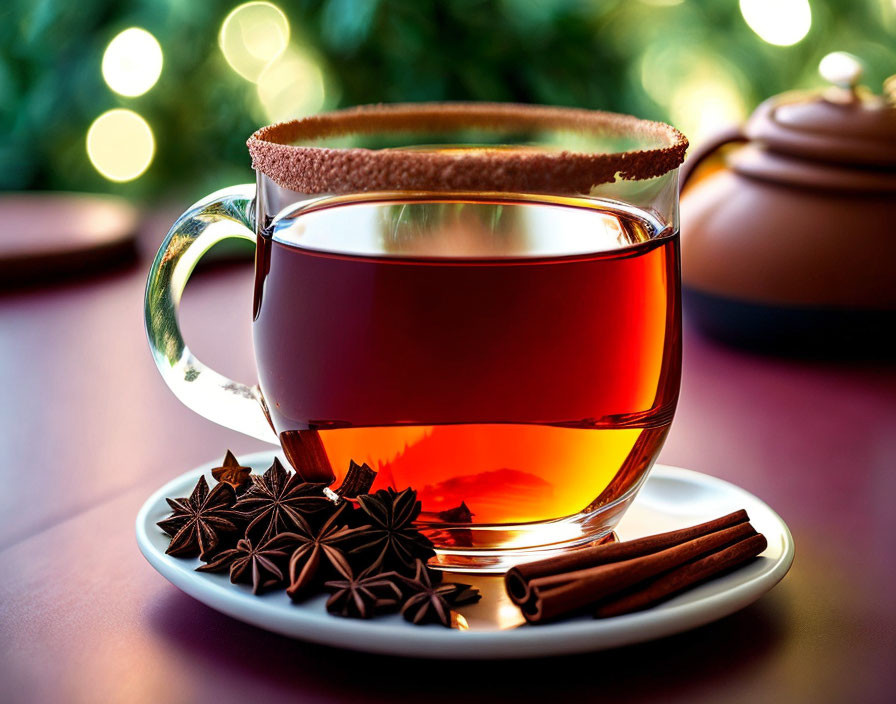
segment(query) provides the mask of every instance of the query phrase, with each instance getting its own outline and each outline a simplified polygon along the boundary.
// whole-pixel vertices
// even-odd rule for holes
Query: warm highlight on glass
[[[217,422],[282,445],[285,455],[305,477],[339,484],[352,459],[378,470],[375,488],[413,486],[422,502],[421,524],[436,545],[438,566],[501,572],[512,564],[600,538],[612,530],[655,461],[674,415],[680,379],[680,300],[676,170],[687,142],[671,128],[622,116],[582,111],[512,106],[420,106],[351,110],[266,129],[249,141],[259,185],[224,191],[195,206],[174,226],[151,271],[147,292],[147,326],[157,363],[170,387],[187,405]],[[176,302],[194,264],[205,250],[225,236],[251,236],[257,241],[253,336],[260,384],[250,388],[220,377],[189,355],[176,326]]]

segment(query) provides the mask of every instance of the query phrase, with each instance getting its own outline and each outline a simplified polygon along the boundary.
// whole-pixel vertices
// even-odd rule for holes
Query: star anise
[[[296,474],[285,470],[279,460],[275,458],[271,467],[260,477],[252,475],[253,487],[237,501],[234,509],[240,512],[249,522],[245,535],[257,535],[261,541],[282,532],[294,529],[297,525],[297,519],[306,514],[323,510],[332,504],[323,494],[324,484],[306,483]]]
[[[367,530],[369,526],[351,528],[345,524],[347,513],[355,510],[348,504],[343,502],[319,529],[313,529],[306,519],[298,514],[295,518],[295,527],[292,531],[279,534],[293,550],[289,562],[289,574],[290,584],[286,593],[294,600],[298,601],[312,595],[326,576],[335,572],[344,575],[351,574],[351,569],[342,545]]]
[[[381,561],[386,569],[395,569],[401,572],[413,572],[415,559],[427,560],[435,554],[431,541],[412,525],[421,511],[421,504],[417,499],[416,491],[409,488],[399,492],[390,488],[358,497],[360,507],[366,515],[365,520],[372,525],[363,535],[364,542],[351,552],[374,551],[378,554],[373,561]]]
[[[232,510],[235,500],[233,487],[225,483],[217,484],[210,492],[205,477],[201,476],[189,498],[166,499],[173,512],[171,516],[156,524],[164,531],[173,537],[165,554],[184,557],[207,556],[216,548],[222,536],[237,531],[240,521],[239,516]]]
[[[407,597],[401,608],[401,613],[405,619],[417,625],[429,623],[438,623],[446,627],[451,627],[451,607],[478,601],[481,597],[480,593],[469,585],[457,583],[441,583],[440,577],[433,578],[425,564],[417,559],[414,579],[403,577],[406,588]]]
[[[363,494],[367,494],[372,486],[378,473],[366,463],[359,465],[353,460],[350,460],[349,468],[339,488],[335,489],[334,493],[340,498],[349,499],[354,499]]]
[[[356,577],[349,568],[342,578],[326,582],[323,588],[331,594],[326,605],[328,612],[345,617],[367,619],[376,614],[390,610],[397,606],[402,596],[402,592],[397,583],[399,576],[394,572],[378,572],[380,565],[376,562]]]
[[[248,487],[250,483],[251,468],[246,466],[241,466],[239,462],[232,452],[228,448],[222,466],[212,469],[212,475],[218,482],[230,484],[237,491]]]
[[[197,568],[198,572],[221,572],[229,569],[230,580],[234,583],[252,584],[252,593],[257,595],[267,588],[282,585],[285,580],[283,565],[288,555],[287,542],[280,536],[276,536],[263,542],[254,542],[249,538],[240,539],[234,548],[223,551],[210,562]]]

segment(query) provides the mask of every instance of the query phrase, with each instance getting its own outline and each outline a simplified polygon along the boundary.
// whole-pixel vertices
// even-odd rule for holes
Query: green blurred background
[[[786,89],[820,86],[816,65],[826,53],[840,49],[857,55],[867,66],[863,82],[879,94],[883,79],[896,71],[896,0],[375,0],[287,0],[247,4],[226,0],[4,0],[0,16],[0,185],[3,190],[50,189],[111,192],[145,200],[173,193],[191,199],[228,184],[252,180],[244,140],[260,124],[337,107],[372,102],[468,99],[562,104],[619,111],[672,122],[697,143],[715,130],[745,118],[760,100]],[[96,119],[113,109],[126,109],[102,121]],[[113,43],[119,34],[135,26],[146,32],[129,32]]]

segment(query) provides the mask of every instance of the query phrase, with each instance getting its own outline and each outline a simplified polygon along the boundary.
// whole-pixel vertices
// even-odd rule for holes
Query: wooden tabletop
[[[768,502],[789,523],[797,545],[794,567],[782,583],[753,606],[709,626],[658,641],[608,652],[531,662],[456,663],[412,661],[347,652],[294,641],[239,623],[198,603],[169,584],[144,561],[134,541],[134,518],[145,497],[167,480],[232,448],[239,455],[265,446],[193,415],[168,392],[152,363],[143,332],[142,300],[147,257],[138,266],[93,280],[46,289],[0,293],[0,567],[0,700],[7,702],[365,702],[582,701],[600,698],[672,702],[885,702],[896,693],[896,407],[896,367],[883,364],[809,362],[756,356],[709,342],[686,325],[684,375],[680,408],[660,461],[702,471],[735,482]],[[249,327],[252,277],[249,265],[198,273],[185,294],[182,319],[186,340],[202,360],[238,380],[254,380]]]

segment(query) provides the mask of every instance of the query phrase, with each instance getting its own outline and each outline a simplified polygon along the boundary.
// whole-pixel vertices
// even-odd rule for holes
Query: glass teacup
[[[303,478],[337,486],[352,462],[369,464],[378,474],[373,489],[415,487],[423,506],[419,524],[436,546],[435,566],[492,572],[599,539],[610,532],[631,502],[660,450],[675,412],[680,380],[680,293],[677,171],[688,142],[673,128],[620,115],[573,109],[480,104],[418,105],[358,108],[263,128],[248,141],[258,183],[223,190],[194,205],[171,229],[153,265],[147,286],[146,321],[153,354],[166,383],[187,406],[216,422],[280,446]],[[257,241],[253,331],[259,383],[252,387],[226,379],[197,361],[184,344],[177,323],[177,304],[190,273],[203,252],[227,236]]]

